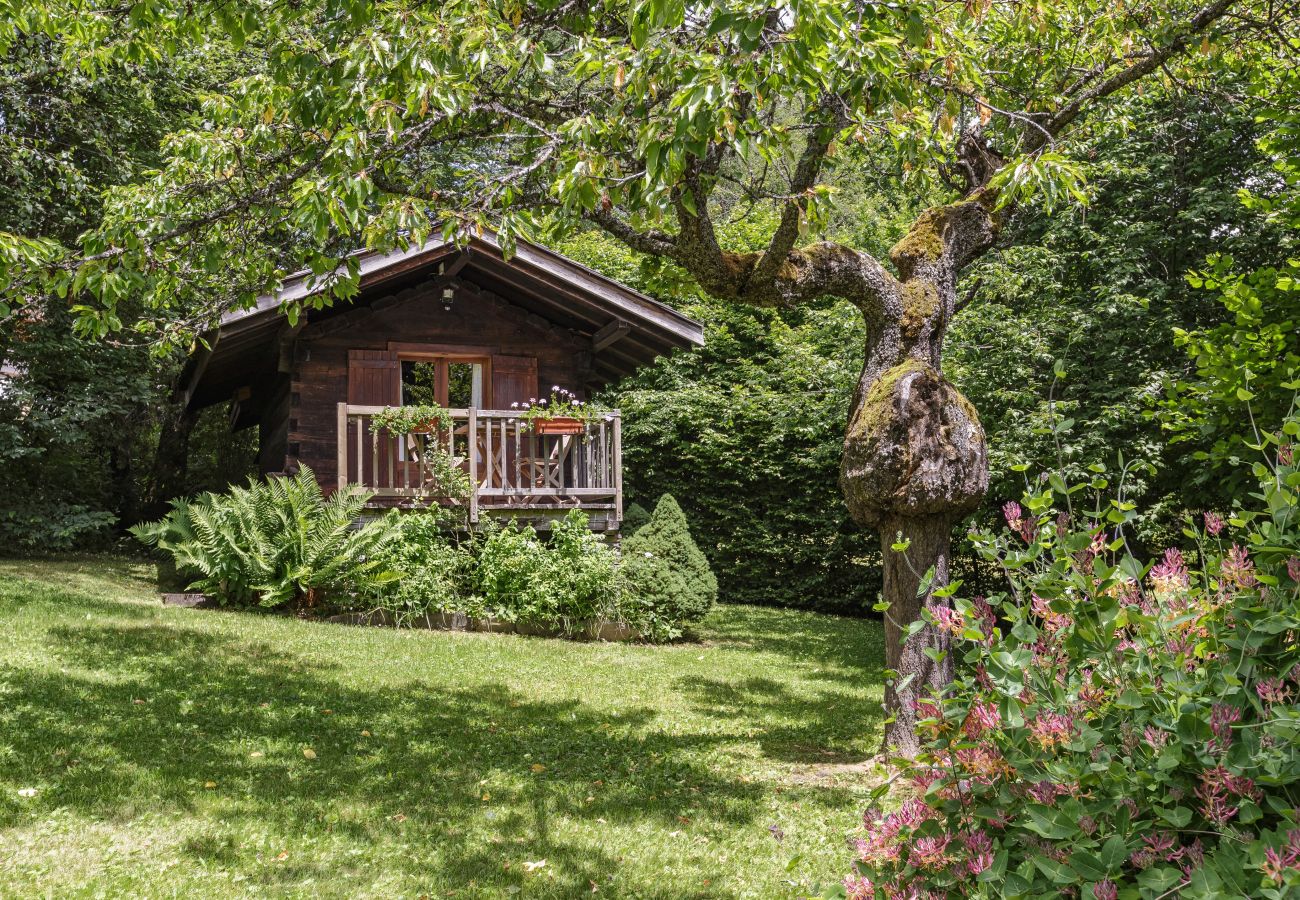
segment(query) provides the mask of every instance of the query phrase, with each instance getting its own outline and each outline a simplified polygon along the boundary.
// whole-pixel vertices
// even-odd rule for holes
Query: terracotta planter
[[[547,419],[537,419],[532,422],[535,433],[545,435],[574,435],[583,433],[586,424],[580,419],[571,417],[555,417]]]

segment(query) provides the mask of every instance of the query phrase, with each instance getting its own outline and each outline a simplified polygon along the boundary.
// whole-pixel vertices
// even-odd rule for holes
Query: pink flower
[[[946,632],[955,637],[960,637],[967,626],[964,619],[958,611],[948,606],[940,604],[935,604],[928,607],[935,624],[940,630]]]
[[[1215,737],[1208,743],[1208,749],[1212,752],[1219,750],[1225,751],[1231,746],[1233,734],[1230,726],[1241,720],[1241,710],[1235,707],[1224,704],[1214,704],[1211,711],[1210,727]]]
[[[1168,742],[1169,736],[1168,732],[1153,726],[1146,726],[1143,732],[1143,736],[1148,745],[1154,749],[1158,749],[1164,746]]]
[[[1026,516],[1020,505],[1014,501],[1007,501],[1003,506],[1003,513],[1009,527],[1020,535],[1027,543],[1032,542],[1037,532],[1037,526],[1032,517]]]
[[[1044,750],[1066,743],[1071,739],[1073,730],[1073,722],[1069,717],[1055,712],[1041,712],[1030,724],[1030,731],[1033,737]]]
[[[1158,592],[1169,593],[1185,589],[1189,586],[1189,574],[1181,552],[1173,547],[1166,550],[1162,561],[1151,569],[1150,576],[1153,586]]]
[[[1003,513],[1007,523],[1010,528],[1015,531],[1019,531],[1023,515],[1023,511],[1020,505],[1014,501],[1007,501],[1002,508]]]
[[[1070,787],[1047,780],[1038,782],[1028,789],[1028,794],[1038,803],[1049,806],[1054,805],[1056,797],[1070,794]]]
[[[1254,564],[1249,558],[1247,549],[1235,544],[1229,550],[1226,556],[1221,563],[1221,574],[1225,582],[1240,588],[1251,588],[1257,583],[1254,572]]]
[[[986,637],[986,643],[992,640],[993,632],[997,624],[997,617],[992,607],[983,596],[976,596],[972,602],[972,607],[979,624],[980,629]]]
[[[1256,692],[1262,701],[1271,706],[1278,703],[1285,703],[1290,699],[1291,693],[1290,689],[1281,678],[1260,680],[1255,686]]]
[[[1202,802],[1200,810],[1206,818],[1218,825],[1223,825],[1236,816],[1240,805],[1234,805],[1235,799],[1244,798],[1255,800],[1261,799],[1262,794],[1256,787],[1252,779],[1244,776],[1235,776],[1222,766],[1217,766],[1201,772],[1201,783],[1195,792]]]
[[[1279,464],[1283,466],[1290,466],[1293,461],[1293,447],[1290,443],[1279,446],[1277,454]]]
[[[974,702],[963,727],[967,735],[973,739],[977,738],[987,731],[997,729],[1000,724],[1000,718],[997,706],[992,701],[983,700]]]
[[[1288,577],[1294,582],[1300,583],[1300,557],[1293,555],[1287,559],[1286,565]]]
[[[1265,852],[1265,861],[1260,867],[1268,877],[1277,884],[1282,884],[1285,878],[1286,869],[1295,870],[1300,868],[1300,831],[1292,830],[1287,834],[1288,840],[1287,846],[1280,849],[1269,848]]]
[[[947,835],[942,836],[921,838],[914,841],[909,854],[909,863],[919,868],[939,869],[947,865],[950,860],[947,855],[947,849],[951,841],[951,836]]]
[[[981,830],[962,835],[961,840],[969,855],[965,865],[966,871],[972,876],[976,876],[992,866],[994,859],[992,838]]]
[[[1208,533],[1213,536],[1219,535],[1223,529],[1224,525],[1223,519],[1215,513],[1207,511],[1204,515],[1205,526]]]
[[[1104,879],[1093,886],[1093,895],[1096,900],[1117,900],[1118,894],[1117,888],[1114,883],[1108,879]]]
[[[847,900],[875,900],[875,888],[872,882],[863,877],[850,877],[844,879],[843,884]]]

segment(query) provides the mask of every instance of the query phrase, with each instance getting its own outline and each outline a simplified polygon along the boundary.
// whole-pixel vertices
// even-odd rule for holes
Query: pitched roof
[[[703,345],[703,326],[667,305],[539,245],[517,241],[514,254],[506,260],[495,234],[488,232],[459,243],[435,238],[406,250],[358,253],[360,293],[352,300],[305,314],[313,324],[435,277],[457,277],[592,341],[595,377],[607,384],[675,349]],[[226,314],[209,338],[212,352],[190,362],[185,391],[191,402],[200,406],[228,398],[231,375],[254,374],[278,363],[279,337],[288,327],[282,306],[326,290],[326,281],[304,272],[288,277],[278,291],[260,297],[255,306]]]

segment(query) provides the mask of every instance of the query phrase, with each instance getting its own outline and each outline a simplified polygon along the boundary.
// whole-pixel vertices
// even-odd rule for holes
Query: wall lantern
[[[450,287],[445,287],[442,291],[442,304],[445,311],[449,312],[451,311],[454,298],[454,290]]]

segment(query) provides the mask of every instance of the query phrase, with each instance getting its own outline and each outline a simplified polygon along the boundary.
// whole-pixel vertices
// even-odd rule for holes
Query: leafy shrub
[[[458,519],[455,513],[435,508],[426,511],[392,514],[396,535],[378,553],[381,566],[397,575],[399,579],[380,586],[365,598],[366,605],[389,612],[399,625],[407,624],[413,619],[437,612],[465,612],[474,574],[475,558],[471,544],[458,539],[453,527]]]
[[[624,555],[622,570],[626,593],[623,609],[626,620],[648,639],[655,641],[668,641],[680,637],[683,632],[683,622],[679,613],[681,598],[689,594],[690,590],[684,578],[662,558],[644,553]]]
[[[554,525],[549,544],[542,541],[531,527],[517,528],[513,523],[488,533],[479,557],[476,581],[489,613],[507,620],[554,627],[569,635],[577,632],[592,619],[620,619],[617,557],[614,552],[589,530],[587,514],[575,509]]]
[[[1300,557],[1300,479],[1291,445],[1300,423],[1291,417],[1281,433],[1263,436],[1267,460],[1254,466],[1253,509],[1223,517],[1210,513],[1185,529],[1188,547],[1168,550],[1151,565],[1135,558],[1125,536],[1140,513],[1126,501],[1099,499],[1108,486],[1099,470],[1089,483],[1070,488],[1059,475],[1005,510],[1010,532],[974,538],[981,554],[1004,570],[1009,590],[993,596],[930,606],[928,619],[950,634],[967,670],[943,697],[922,702],[928,749],[904,769],[914,791],[887,817],[869,811],[854,873],[844,887],[852,898],[911,896],[1075,896],[1084,898],[1253,896],[1279,898],[1300,892],[1300,833],[1295,797],[1300,796]],[[1090,485],[1098,500],[1087,512],[1078,506]]]
[[[512,522],[502,527],[491,530],[483,543],[479,556],[475,582],[484,599],[488,611],[495,617],[507,620],[554,621],[560,603],[555,590],[546,577],[548,570],[547,549],[531,525],[520,529]]]
[[[291,603],[312,607],[323,590],[338,589],[366,592],[394,579],[395,574],[383,568],[378,554],[397,532],[388,517],[358,528],[354,527],[370,495],[352,485],[324,498],[312,470],[304,466],[295,477],[273,477],[262,483],[252,479],[247,488],[233,488],[226,494],[207,493],[192,501],[173,501],[173,510],[161,520],[133,527],[132,533],[143,542],[171,554],[180,573],[194,589],[218,598],[224,604],[276,607]]]
[[[625,573],[630,589],[644,598],[658,617],[680,624],[688,624],[701,620],[717,600],[718,584],[706,558],[692,539],[684,513],[671,495],[665,494],[659,500],[649,522],[624,542],[624,552],[628,560]],[[662,567],[651,561],[662,561]]]

